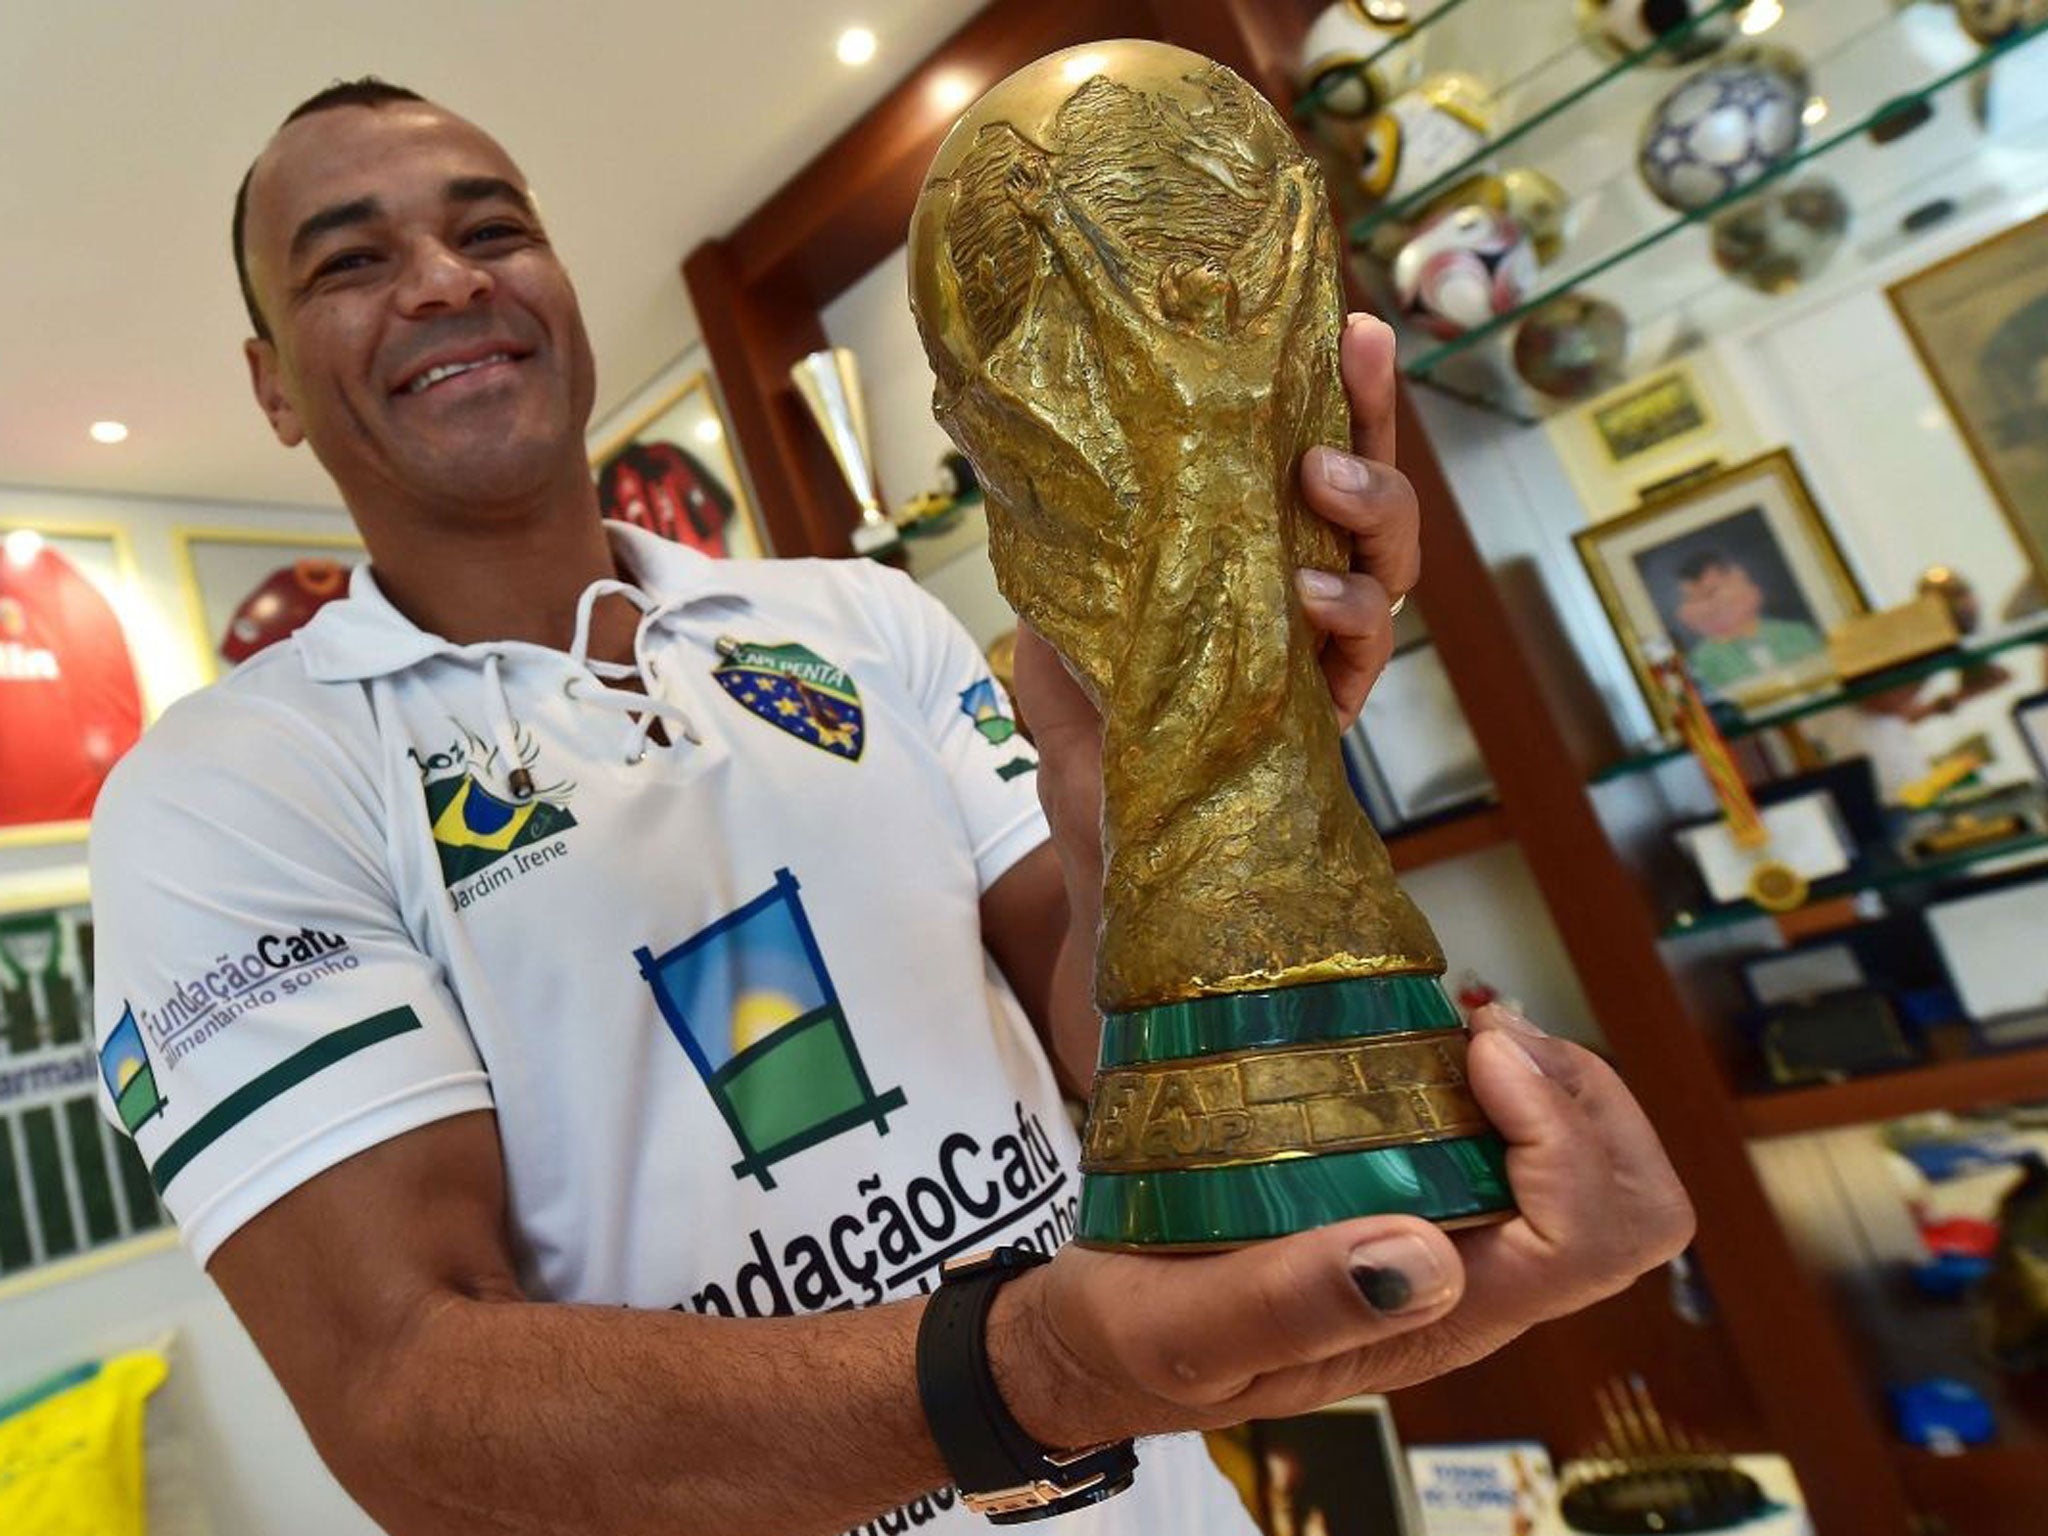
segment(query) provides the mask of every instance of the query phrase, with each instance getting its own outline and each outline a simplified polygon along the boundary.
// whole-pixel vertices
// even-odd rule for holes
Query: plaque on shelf
[[[2048,911],[2048,871],[2035,867],[1975,885],[1954,897],[1930,903],[1925,915],[1966,1017],[1978,1039],[1987,1046],[2004,1047],[2048,1041],[2048,946],[2042,943],[2042,914]]]
[[[1924,659],[1955,646],[1961,638],[1950,603],[1938,594],[1931,593],[1889,609],[1848,618],[1828,633],[1828,652],[1834,671],[1846,683]]]

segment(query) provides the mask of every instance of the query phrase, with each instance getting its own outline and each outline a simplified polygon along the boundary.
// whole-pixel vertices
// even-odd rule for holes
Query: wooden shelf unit
[[[1424,590],[1433,638],[1498,789],[1499,805],[1389,841],[1398,868],[1411,869],[1513,841],[1525,859],[1619,1065],[1657,1126],[1702,1215],[1695,1253],[1712,1287],[1717,1317],[1705,1328],[1677,1320],[1663,1275],[1648,1277],[1617,1300],[1537,1330],[1485,1362],[1398,1394],[1395,1411],[1417,1439],[1525,1433],[1571,1456],[1591,1441],[1593,1389],[1630,1362],[1678,1383],[1669,1392],[1684,1416],[1741,1449],[1776,1450],[1792,1458],[1819,1530],[1829,1536],[1912,1536],[1914,1502],[1951,1510],[1969,1474],[1896,1455],[1853,1347],[1822,1285],[1805,1271],[1749,1159],[1747,1138],[1779,1112],[1737,1097],[1660,949],[1656,916],[1608,838],[1583,778],[1575,739],[1591,706],[1569,694],[1570,658],[1518,626],[1476,545],[1425,429],[1404,391],[1400,406],[1401,463],[1423,502]],[[820,311],[902,244],[920,180],[951,120],[933,87],[949,77],[982,88],[1057,47],[1114,37],[1158,37],[1223,60],[1285,106],[1290,63],[1318,0],[995,0],[730,232],[688,254],[682,271],[779,553],[846,556],[857,511],[788,380],[789,364],[827,343]],[[2015,1461],[1984,1461],[2004,1478],[2017,1491],[2028,1473]],[[1953,1536],[2020,1536],[2010,1533],[1956,1525]]]
[[[2048,1098],[2048,1045],[2020,1049],[1938,1058],[1924,1064],[1827,1085],[1743,1094],[1739,1103],[1747,1134],[1759,1138],[1790,1135],[1873,1122],[1921,1112]],[[2048,1532],[2048,1515],[2044,1515],[2043,1529]]]

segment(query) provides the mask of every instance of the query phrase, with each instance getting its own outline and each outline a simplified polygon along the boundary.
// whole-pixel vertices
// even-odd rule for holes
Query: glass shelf
[[[1541,103],[1421,188],[1375,208],[1349,223],[1347,231],[1353,244],[1364,248],[1384,225],[1403,223],[1445,192],[1486,169],[1493,158],[1518,145],[1620,77],[1656,64],[1664,53],[1681,46],[1697,29],[1747,5],[1750,0],[1718,0],[1692,21],[1658,39],[1652,46],[1607,63],[1575,29],[1563,48],[1547,49],[1539,45],[1537,62],[1499,83],[1492,93],[1497,103],[1532,98]],[[1660,70],[1658,95],[1683,77],[1678,71]]]
[[[2017,836],[1941,858],[1910,863],[1885,849],[1867,854],[1868,864],[1864,870],[1814,882],[1807,907],[1838,898],[1938,880],[1984,866],[2011,860],[2014,868],[2048,856],[2048,833]],[[1743,901],[1699,909],[1675,912],[1662,933],[1666,939],[1683,938],[1775,916],[1750,902]]]
[[[1985,661],[2004,652],[2032,644],[2048,644],[2048,613],[1985,634],[1961,646],[1845,684],[1839,684],[1749,711],[1735,719],[1717,709],[1716,718],[1726,739],[1734,740],[1856,702],[1950,670]],[[1594,775],[1591,782],[1598,784],[1641,773],[1689,755],[1683,746],[1660,744],[1613,763]]]
[[[1815,92],[1828,101],[1836,130],[1809,138],[1804,147],[1751,185],[1695,211],[1676,214],[1655,203],[1636,180],[1632,132],[1625,166],[1599,181],[1566,186],[1585,215],[1569,251],[1526,302],[1449,342],[1415,337],[1404,374],[1528,422],[1554,407],[1515,381],[1502,344],[1529,313],[1567,294],[1594,285],[1630,319],[1637,352],[1661,367],[1683,349],[1684,339],[1727,329],[1773,300],[1721,273],[1710,260],[1708,227],[1718,216],[1821,162],[1851,204],[1852,232],[1860,236],[1935,202],[1962,171],[1980,166],[2020,193],[2048,187],[2048,117],[2013,137],[1990,139],[1970,120],[1964,87],[2048,32],[2044,21],[1991,48],[1977,50],[1928,78],[1889,26],[1866,26],[1811,68]],[[1937,108],[1934,120],[1883,146],[1871,141],[1869,132],[1921,104]],[[1820,280],[1841,281],[1863,258],[1847,239]],[[1645,345],[1660,322],[1670,322],[1671,345],[1661,350]],[[1893,255],[1898,245],[1879,242],[1875,260]]]

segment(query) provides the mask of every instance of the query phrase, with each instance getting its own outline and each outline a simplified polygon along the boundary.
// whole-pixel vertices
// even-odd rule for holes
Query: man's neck
[[[514,640],[567,651],[573,636],[577,606],[584,590],[595,580],[621,578],[590,481],[580,474],[556,493],[526,508],[482,510],[466,518],[359,515],[381,592],[417,627],[457,645]],[[630,603],[612,595],[599,602],[593,611],[588,655],[595,660],[629,661],[639,614]]]

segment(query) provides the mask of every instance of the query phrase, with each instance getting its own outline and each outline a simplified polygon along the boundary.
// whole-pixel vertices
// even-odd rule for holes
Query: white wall
[[[157,1401],[189,1442],[203,1504],[219,1536],[373,1536],[375,1530],[322,1467],[281,1392],[218,1293],[183,1249],[145,1238],[116,1261],[82,1274],[68,1267],[53,1268],[54,1284],[0,1287],[0,1397],[67,1366],[176,1332],[179,1341],[171,1375]],[[171,530],[180,526],[234,527],[294,534],[347,534],[350,525],[340,513],[51,492],[0,486],[0,521],[113,524],[127,531],[137,568],[135,588],[121,612],[152,716],[203,681],[201,638],[192,632]],[[83,870],[84,845],[0,848],[0,900]]]

